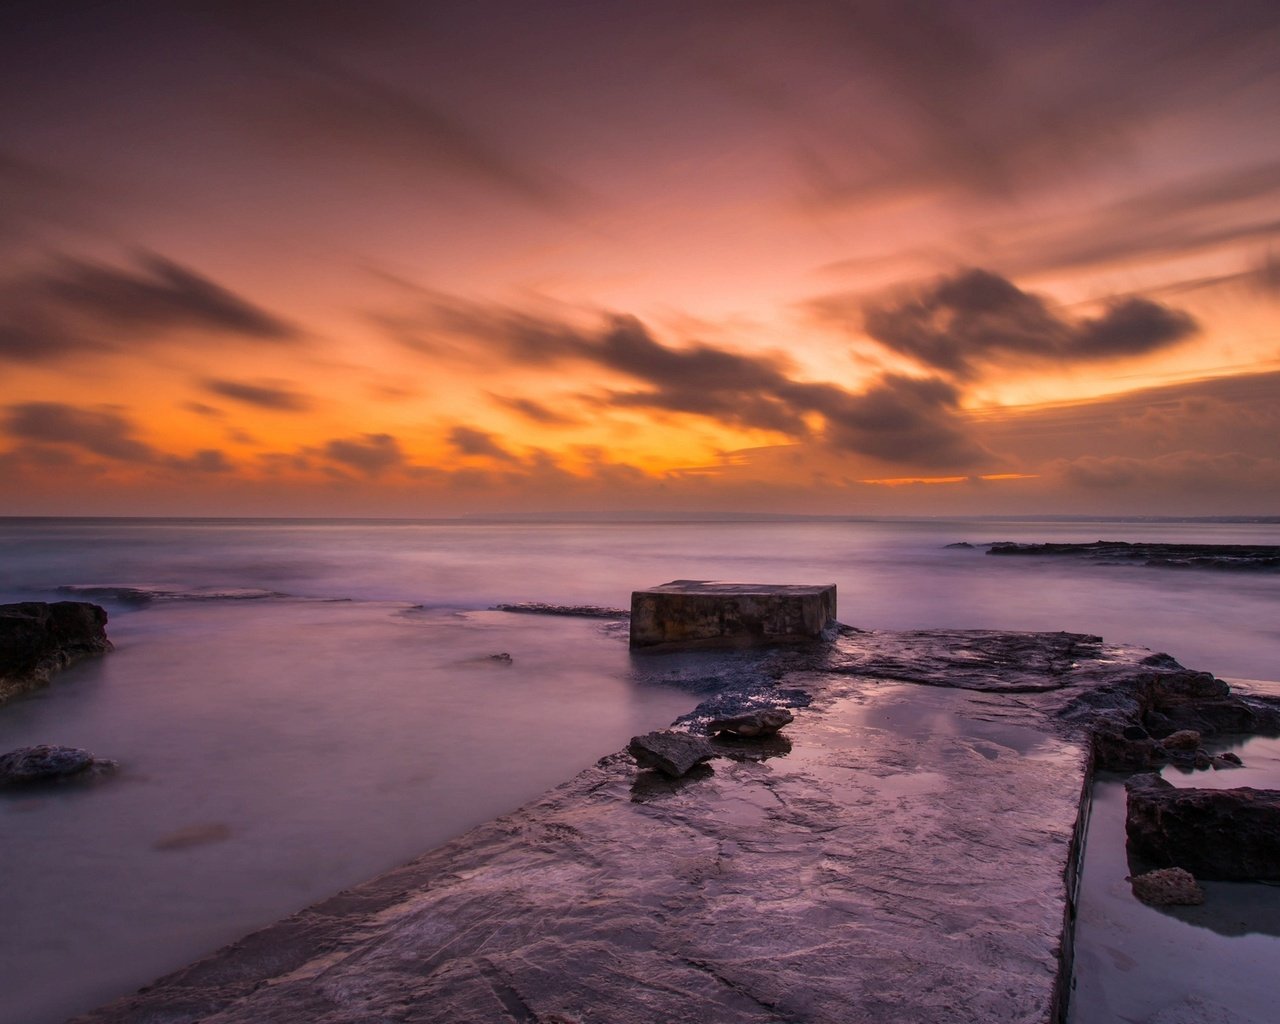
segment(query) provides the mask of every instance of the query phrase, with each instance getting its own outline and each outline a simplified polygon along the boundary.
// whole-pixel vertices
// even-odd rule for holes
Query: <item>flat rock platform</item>
[[[85,1022],[307,1022],[439,1021],[643,1024],[672,1021],[948,1024],[1057,1021],[1069,974],[1071,903],[1090,743],[1061,717],[1086,691],[1119,686],[1142,670],[1147,650],[1114,647],[1082,635],[957,632],[875,633],[844,629],[833,643],[810,648],[637,658],[638,671],[668,681],[679,677],[713,696],[675,726],[695,731],[727,711],[786,704],[796,720],[767,743],[717,741],[723,756],[678,781],[640,771],[625,753],[612,754],[540,799],[380,877],[290,917],[78,1021]]]

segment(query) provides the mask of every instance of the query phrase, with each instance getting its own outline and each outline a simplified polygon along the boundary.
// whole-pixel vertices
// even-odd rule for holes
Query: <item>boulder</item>
[[[1129,779],[1126,827],[1130,852],[1158,867],[1181,867],[1199,878],[1230,880],[1280,880],[1280,791],[1249,788],[1221,789],[1178,788],[1152,773]]]
[[[771,708],[724,719],[714,719],[707,723],[707,732],[711,734],[728,734],[741,738],[755,738],[773,736],[780,729],[794,720],[792,713],[784,708]]]
[[[116,762],[97,758],[87,751],[78,748],[43,744],[13,750],[0,756],[0,786],[32,784],[59,780],[116,767]]]
[[[691,734],[671,731],[656,731],[633,737],[627,748],[640,767],[656,769],[666,775],[675,778],[683,776],[697,765],[715,756],[715,752],[707,741]]]
[[[1201,738],[1200,733],[1193,730],[1179,730],[1165,737],[1160,744],[1168,751],[1189,751],[1193,752],[1201,747]]]
[[[102,607],[89,603],[66,601],[53,603],[27,602],[0,605],[0,702],[47,684],[52,673],[86,656],[111,650],[105,631],[107,614]]]
[[[1204,892],[1193,875],[1181,868],[1175,867],[1155,870],[1133,876],[1129,880],[1135,897],[1146,904],[1156,906],[1181,905],[1198,905],[1204,902]]]

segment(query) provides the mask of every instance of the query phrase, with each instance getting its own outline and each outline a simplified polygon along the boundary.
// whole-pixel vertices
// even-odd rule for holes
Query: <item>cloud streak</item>
[[[309,397],[295,390],[273,383],[262,382],[257,384],[212,378],[202,381],[202,387],[211,393],[260,408],[276,411],[295,412],[307,411],[313,403]]]
[[[41,272],[25,274],[0,286],[0,358],[26,362],[49,362],[80,352],[115,351],[177,330],[192,329],[274,343],[295,340],[299,333],[290,324],[196,272],[162,256],[144,252],[135,256],[133,269],[62,256]]]

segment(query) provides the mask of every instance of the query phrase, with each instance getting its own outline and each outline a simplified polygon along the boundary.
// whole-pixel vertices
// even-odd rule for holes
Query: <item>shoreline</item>
[[[781,700],[796,709],[788,754],[715,761],[699,778],[669,782],[638,772],[626,754],[611,754],[545,796],[381,876],[313,906],[77,1020],[81,1024],[143,1019],[240,1021],[324,1019],[639,1021],[690,1014],[709,1021],[851,1020],[930,1020],[1055,1021],[1063,1014],[1070,975],[1070,929],[1092,755],[1087,733],[1060,717],[1079,695],[1133,678],[1148,652],[1066,634],[1014,634],[973,631],[861,632],[847,629],[829,648],[763,651],[715,658],[715,673],[754,684],[725,691],[678,721],[693,725],[735,701],[742,707]],[[675,657],[672,671],[706,675],[708,660]]]

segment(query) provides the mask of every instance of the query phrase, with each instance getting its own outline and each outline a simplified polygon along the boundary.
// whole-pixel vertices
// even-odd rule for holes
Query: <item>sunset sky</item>
[[[625,511],[881,514],[1277,514],[1280,489],[1280,3],[1239,0],[1122,2],[739,0],[283,3],[7,0],[0,20],[0,514],[450,516],[454,514]]]

